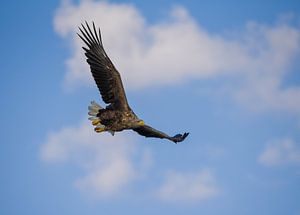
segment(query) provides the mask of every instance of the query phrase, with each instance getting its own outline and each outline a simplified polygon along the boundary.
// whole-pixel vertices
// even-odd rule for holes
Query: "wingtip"
[[[171,138],[172,141],[176,144],[185,140],[185,139],[189,134],[189,132],[186,132],[182,134],[178,134]]]
[[[190,134],[189,132],[185,132],[183,135],[184,139],[185,138]]]

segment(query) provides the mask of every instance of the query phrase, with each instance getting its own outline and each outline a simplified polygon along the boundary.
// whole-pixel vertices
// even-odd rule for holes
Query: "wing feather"
[[[120,75],[107,55],[104,49],[103,44],[101,38],[100,27],[98,33],[97,33],[94,22],[92,30],[86,21],[86,28],[82,23],[79,29],[82,35],[78,34],[78,35],[89,48],[83,47],[85,54],[87,58],[87,62],[90,66],[91,72],[94,79],[104,102],[111,105],[112,108],[123,110],[127,110],[130,109],[127,101],[126,96]]]
[[[164,139],[162,138],[168,139],[176,143],[179,142],[183,141],[189,134],[190,133],[178,134],[172,137],[168,135],[161,131],[155,129],[147,125],[146,125],[136,128],[132,129],[139,134],[146,137],[150,137],[159,138]]]

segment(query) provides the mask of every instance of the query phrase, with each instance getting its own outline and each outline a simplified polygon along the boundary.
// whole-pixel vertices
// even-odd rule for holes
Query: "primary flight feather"
[[[107,55],[104,49],[101,37],[100,29],[96,30],[94,23],[91,29],[87,22],[85,27],[83,23],[79,29],[81,33],[77,35],[83,40],[87,47],[83,47],[87,58],[87,62],[90,66],[91,72],[104,102],[109,105],[104,109],[100,105],[93,101],[89,107],[89,118],[94,126],[96,132],[102,132],[107,131],[114,135],[113,133],[127,129],[131,129],[135,131],[139,134],[146,137],[163,138],[170,140],[176,143],[183,141],[190,133],[178,134],[174,136],[170,136],[147,125],[145,125],[144,121],[138,118],[129,106],[122,82],[120,74],[115,67]]]

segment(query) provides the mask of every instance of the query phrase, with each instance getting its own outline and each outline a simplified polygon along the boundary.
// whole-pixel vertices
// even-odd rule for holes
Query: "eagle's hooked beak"
[[[144,126],[145,124],[143,120],[139,120],[141,121],[138,121],[138,125],[140,126]]]

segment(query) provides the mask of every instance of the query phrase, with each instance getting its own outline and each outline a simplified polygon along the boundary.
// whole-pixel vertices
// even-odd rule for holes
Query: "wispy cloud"
[[[274,140],[267,143],[265,148],[261,155],[260,155],[258,159],[260,163],[266,166],[270,166],[289,165],[300,165],[300,145],[293,141],[292,139],[286,138],[287,139]]]
[[[136,180],[144,174],[149,166],[149,159],[151,162],[151,156],[147,150],[139,151],[134,140],[130,138],[125,134],[118,134],[113,137],[109,133],[104,133],[100,135],[95,133],[92,128],[86,123],[74,127],[70,126],[48,135],[47,139],[42,146],[40,155],[43,160],[50,163],[56,162],[63,163],[69,163],[81,167],[84,174],[83,176],[75,181],[75,186],[85,192],[91,193],[101,197],[107,197],[119,194],[123,189],[128,187],[131,183]],[[135,154],[138,150],[140,155]]]
[[[160,199],[171,202],[182,202],[199,201],[209,199],[218,196],[221,190],[217,186],[215,177],[210,170],[202,170],[202,171],[190,173],[186,173],[173,171],[168,173],[165,178],[165,180],[157,192]]]
[[[67,61],[68,71],[66,75],[65,83],[69,87],[90,83],[91,77],[81,49],[82,43],[76,35],[77,26],[85,20],[93,20],[102,29],[104,44],[111,58],[121,72],[126,88],[133,89],[145,88],[149,86],[175,84],[195,79],[227,77],[224,84],[228,86],[228,95],[232,96],[235,100],[251,110],[269,110],[284,111],[299,114],[300,98],[300,88],[296,86],[283,86],[284,79],[289,71],[294,59],[299,56],[300,46],[300,30],[292,25],[287,21],[279,21],[271,26],[250,22],[246,24],[243,31],[235,32],[230,32],[226,35],[222,34],[211,33],[197,23],[185,8],[178,6],[171,9],[169,17],[154,24],[150,25],[137,8],[129,4],[117,4],[100,1],[82,1],[77,4],[69,2],[61,5],[55,14],[54,24],[56,32],[70,41],[72,50],[71,56]]]

